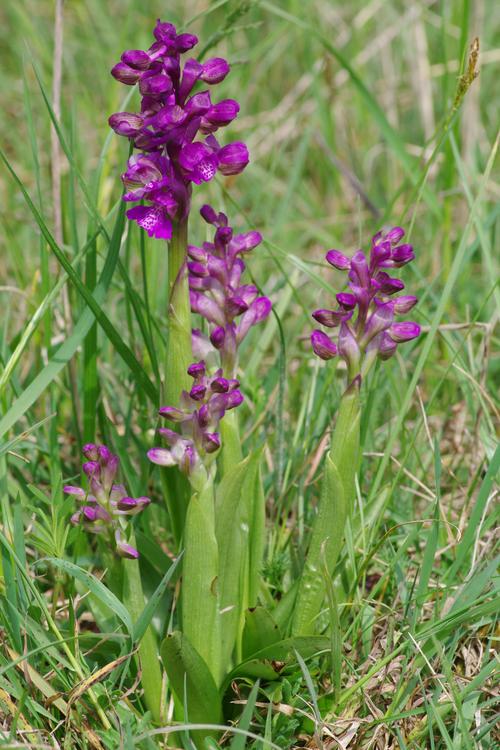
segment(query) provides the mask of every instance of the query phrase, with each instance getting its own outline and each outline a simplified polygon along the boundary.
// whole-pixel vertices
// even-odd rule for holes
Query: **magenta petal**
[[[154,206],[137,206],[126,211],[127,218],[134,221],[147,232],[150,237],[167,240],[171,239],[172,235],[172,224],[165,210]]]

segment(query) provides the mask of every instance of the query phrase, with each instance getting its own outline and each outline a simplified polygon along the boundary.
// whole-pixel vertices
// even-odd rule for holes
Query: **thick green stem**
[[[243,458],[237,410],[233,409],[225,413],[224,417],[220,424],[221,441],[222,445],[218,461],[219,469],[223,477],[235,466],[243,460]]]
[[[172,238],[169,244],[168,266],[169,292],[168,315],[168,332],[166,354],[164,369],[164,393],[163,404],[176,407],[183,390],[189,390],[191,382],[186,370],[192,361],[191,326],[191,315],[187,266],[187,246],[188,224],[187,220],[174,223]],[[162,486],[175,540],[178,545],[182,536],[189,493],[189,488],[183,477],[167,469],[162,471]]]
[[[161,700],[162,696],[162,672],[160,666],[158,648],[156,637],[150,625],[146,630],[139,644],[138,651],[138,659],[141,672],[141,682],[144,693],[144,699],[146,706],[151,713],[155,723],[159,724],[163,721],[162,706]],[[123,600],[131,615],[135,623],[143,611],[145,604],[138,560],[123,559]],[[130,539],[131,544],[135,545],[135,539]]]
[[[221,679],[221,666],[220,597],[218,588],[219,564],[218,546],[215,531],[215,508],[214,489],[212,481],[208,480],[204,488],[199,492],[193,494],[187,510],[184,534],[184,549],[182,587],[182,629],[184,634],[207,665],[217,685]]]
[[[315,629],[315,619],[320,612],[326,595],[326,583],[324,579],[324,571],[332,577],[342,546],[346,520],[351,511],[355,495],[355,476],[358,468],[360,447],[359,429],[360,419],[359,380],[357,377],[342,397],[330,449],[326,457],[320,498],[317,515],[314,520],[309,548],[300,581],[293,625],[294,635],[305,635],[313,633]]]
[[[191,329],[191,315],[187,266],[187,241],[188,225],[186,220],[174,223],[172,238],[169,244],[168,266],[169,288],[168,327],[168,335],[164,373],[164,397],[166,405],[177,405],[182,389],[189,389],[190,379],[186,371],[192,360]]]

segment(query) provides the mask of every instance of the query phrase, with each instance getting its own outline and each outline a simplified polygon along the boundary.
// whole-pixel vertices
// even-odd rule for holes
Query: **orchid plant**
[[[321,494],[302,571],[281,602],[275,601],[261,578],[266,533],[264,492],[260,472],[260,451],[244,456],[236,409],[244,403],[245,377],[239,366],[239,347],[253,326],[269,318],[272,301],[243,278],[247,258],[263,241],[258,230],[235,233],[226,214],[205,203],[200,218],[213,229],[213,239],[198,246],[187,242],[192,188],[220,175],[239,175],[249,162],[248,150],[241,141],[220,145],[214,133],[232,122],[240,108],[232,98],[212,103],[210,92],[198,86],[220,84],[231,70],[226,60],[216,57],[203,62],[181,58],[197,44],[197,37],[187,33],[178,34],[173,24],[158,22],[154,30],[155,40],[147,51],[127,50],[111,72],[119,82],[140,87],[140,113],[118,112],[108,119],[115,132],[129,139],[134,152],[122,177],[125,188],[124,201],[137,204],[127,210],[127,217],[153,238],[169,242],[168,259],[169,282],[168,341],[164,371],[164,392],[159,417],[171,425],[158,428],[159,442],[147,451],[151,463],[172,475],[184,476],[190,492],[175,494],[164,485],[175,541],[183,552],[179,605],[160,648],[152,625],[142,635],[139,656],[145,702],[157,722],[165,719],[159,654],[175,699],[175,718],[214,724],[222,719],[224,694],[233,676],[274,678],[273,664],[298,652],[306,656],[330,643],[321,632],[321,614],[329,579],[333,580],[342,548],[345,524],[352,514],[360,452],[361,388],[375,362],[393,357],[399,345],[420,335],[417,323],[397,320],[417,303],[416,296],[399,295],[405,284],[391,274],[414,259],[412,246],[403,242],[404,232],[399,226],[374,235],[368,256],[359,250],[351,258],[335,249],[325,255],[329,265],[348,274],[348,290],[337,293],[335,309],[318,309],[311,315],[323,328],[339,330],[336,340],[322,330],[314,330],[310,338],[314,353],[324,361],[338,357],[345,362],[347,378],[325,461]],[[105,445],[85,445],[83,471],[88,487],[66,486],[65,490],[81,504],[71,521],[102,539],[122,559],[127,603],[136,618],[144,605],[136,544],[130,516],[148,511],[149,497],[130,497],[123,485],[115,482],[120,460]],[[182,504],[182,524],[174,527]],[[201,732],[195,742],[201,747],[205,736]]]

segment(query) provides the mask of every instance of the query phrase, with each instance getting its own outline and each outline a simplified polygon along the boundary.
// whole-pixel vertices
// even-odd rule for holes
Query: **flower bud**
[[[417,297],[410,295],[402,296],[397,298],[392,301],[394,312],[397,314],[402,314],[406,313],[412,309],[418,301]]]
[[[218,154],[219,164],[219,169],[222,174],[226,176],[238,174],[242,172],[249,162],[249,157],[248,150],[245,144],[241,142],[234,142],[220,149]]]
[[[413,250],[413,246],[410,244],[403,244],[396,247],[392,252],[392,262],[396,267],[400,267],[406,264],[414,259],[415,257]]]
[[[320,309],[312,312],[312,317],[320,324],[331,328],[339,326],[342,321],[346,316],[346,313],[343,311],[337,311],[325,309]]]
[[[221,349],[224,345],[225,337],[225,330],[223,326],[218,326],[213,329],[210,335],[210,340],[212,344],[217,350]]]
[[[353,294],[341,292],[336,295],[337,302],[346,310],[352,310],[356,307],[357,301],[357,297]]]
[[[337,353],[337,347],[326,334],[318,330],[314,330],[311,335],[311,342],[314,353],[322,359],[327,360],[332,359]]]
[[[121,56],[121,61],[130,67],[142,71],[147,70],[151,63],[151,59],[148,53],[141,50],[126,50]]]
[[[111,75],[117,80],[122,83],[126,85],[135,85],[141,76],[141,72],[122,62],[120,62],[114,66],[111,70]]]
[[[119,135],[126,137],[135,137],[143,126],[143,118],[139,115],[133,113],[123,112],[118,112],[109,117],[108,122],[111,128]]]
[[[421,329],[419,325],[413,322],[408,321],[406,322],[397,322],[392,324],[388,331],[389,335],[396,343],[400,343],[412,340],[420,335]]]
[[[205,375],[206,369],[206,364],[202,359],[201,361],[194,363],[189,366],[187,370],[187,374],[196,379]]]
[[[351,266],[351,262],[349,258],[338,250],[332,249],[327,252],[326,256],[326,260],[334,267],[339,270],[349,270]]]
[[[222,58],[211,58],[202,64],[202,72],[200,76],[201,80],[209,84],[216,84],[222,81],[226,77],[230,70],[230,67],[226,60]]]
[[[205,203],[200,210],[200,214],[205,221],[210,224],[215,225],[218,223],[218,216],[215,210],[209,205]]]

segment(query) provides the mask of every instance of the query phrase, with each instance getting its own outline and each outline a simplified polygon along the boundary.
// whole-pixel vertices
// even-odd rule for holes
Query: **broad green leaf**
[[[183,714],[182,718],[185,722],[218,724],[221,719],[221,699],[215,682],[208,666],[186,636],[177,630],[166,637],[161,646],[160,654],[172,688],[177,698],[177,706],[183,706]],[[193,738],[198,746],[202,746],[204,736],[210,736],[210,733],[196,732]]]
[[[221,657],[221,625],[219,584],[219,563],[217,543],[215,532],[213,487],[210,481],[200,493],[193,494],[188,506],[184,531],[184,552],[182,576],[182,629],[189,641],[207,664],[216,683],[220,680]]]
[[[281,640],[280,630],[269,612],[261,606],[247,610],[245,616],[245,624],[243,632],[242,647],[242,653],[244,659],[266,647]]]
[[[233,650],[242,633],[244,612],[248,605],[248,575],[250,560],[249,548],[250,538],[250,527],[253,520],[253,500],[255,480],[257,476],[260,457],[260,451],[248,457],[238,464],[224,476],[217,490],[216,509],[216,531],[219,550],[219,579],[221,618],[221,655],[224,668],[230,663]]]
[[[225,680],[224,686],[228,686],[233,678],[245,676],[262,677],[268,679],[277,679],[280,673],[286,666],[296,663],[296,652],[300,653],[303,659],[307,659],[330,650],[330,638],[325,636],[299,636],[288,638],[270,645],[253,654],[235,667]]]
[[[272,612],[272,617],[282,632],[286,633],[295,610],[295,603],[297,596],[299,585],[299,581],[295,581],[289,590],[284,593]]]
[[[218,460],[218,466],[222,476],[223,477],[242,461],[243,457],[241,445],[241,438],[239,432],[238,415],[238,411],[235,409],[227,412],[220,424],[221,441],[222,446]]]
[[[254,476],[247,479],[249,496],[252,504],[250,517],[249,544],[248,587],[248,606],[253,607],[257,606],[259,592],[261,580],[266,538],[266,504],[260,464]]]

